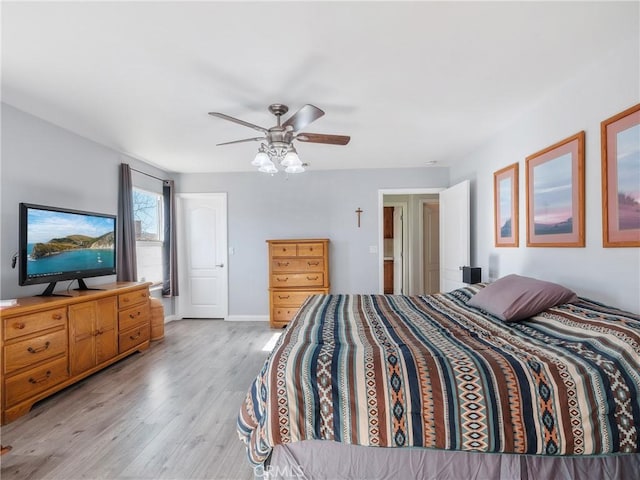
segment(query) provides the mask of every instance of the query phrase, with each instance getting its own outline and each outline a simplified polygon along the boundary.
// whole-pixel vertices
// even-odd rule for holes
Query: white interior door
[[[462,281],[462,266],[470,265],[470,204],[469,181],[466,180],[439,193],[440,211],[440,291],[447,292],[461,287],[465,285]]]
[[[178,215],[180,283],[181,292],[178,297],[178,313],[183,318],[226,318],[228,310],[227,225],[227,204],[226,193],[214,194],[178,194]]]

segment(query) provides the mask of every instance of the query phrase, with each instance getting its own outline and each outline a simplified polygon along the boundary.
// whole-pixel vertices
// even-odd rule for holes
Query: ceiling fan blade
[[[294,114],[285,121],[282,125],[284,128],[291,126],[293,131],[296,132],[303,128],[312,122],[323,116],[325,112],[312,104],[307,104],[302,107]]]
[[[329,144],[338,145],[347,145],[350,140],[350,136],[336,135],[327,134],[307,133],[300,133],[294,139],[304,142]]]
[[[227,115],[222,113],[216,112],[209,112],[208,114],[212,116],[224,119],[241,125],[266,133],[268,132],[268,129],[244,121]]]
[[[265,137],[255,137],[253,138],[249,138],[240,140],[232,141],[216,144],[216,146],[220,146],[225,145],[240,143],[255,141],[261,141],[265,139]]]

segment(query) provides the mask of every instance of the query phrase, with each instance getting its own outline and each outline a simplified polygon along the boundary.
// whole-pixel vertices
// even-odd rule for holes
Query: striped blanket
[[[254,465],[266,461],[274,445],[310,439],[321,439],[377,447],[424,447],[486,452],[505,452],[550,455],[585,455],[640,451],[640,317],[586,300],[554,307],[531,319],[509,324],[465,304],[482,285],[471,286],[449,293],[425,296],[361,295],[317,295],[308,299],[279,341],[249,391],[238,416],[238,432]]]

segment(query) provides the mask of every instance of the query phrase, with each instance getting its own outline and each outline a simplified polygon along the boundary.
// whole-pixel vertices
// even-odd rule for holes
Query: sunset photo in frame
[[[585,227],[584,198],[585,132],[582,131],[526,158],[527,229],[527,247],[585,247]]]
[[[518,174],[519,167],[517,162],[494,173],[494,225],[495,247],[519,247],[518,188],[519,179]]]
[[[602,175],[603,242],[603,247],[640,247],[640,103],[606,120],[601,123]]]

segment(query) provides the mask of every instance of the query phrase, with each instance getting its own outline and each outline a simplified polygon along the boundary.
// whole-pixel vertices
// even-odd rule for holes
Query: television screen
[[[115,242],[116,228],[116,216],[110,215],[22,203],[20,207],[20,285],[44,283],[114,274],[116,270]],[[81,288],[85,282],[80,282]]]

